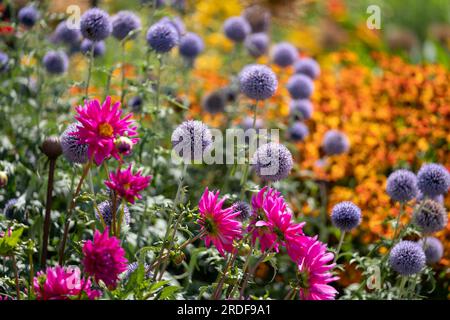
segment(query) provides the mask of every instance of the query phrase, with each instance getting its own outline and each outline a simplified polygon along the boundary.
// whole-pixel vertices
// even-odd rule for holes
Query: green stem
[[[400,285],[399,288],[399,292],[398,299],[400,300],[402,297],[405,285],[408,279],[406,276],[402,276],[401,279]]]
[[[248,161],[246,161],[243,172],[243,176],[241,182],[241,196],[240,194],[241,199],[243,199],[245,195],[245,184],[247,183],[249,167],[250,163],[250,156],[249,154]],[[256,130],[255,129],[256,124],[257,112],[258,100],[256,100],[254,105],[253,106],[253,116],[252,131]]]
[[[126,41],[122,41],[121,44],[121,86],[121,98],[120,100],[122,107],[123,105],[125,94],[125,45]]]
[[[345,231],[341,231],[341,235],[340,238],[336,251],[334,259],[334,263],[336,263],[338,258],[339,253],[341,249],[344,239],[346,231],[345,233]]]
[[[89,55],[89,63],[87,79],[85,89],[85,95],[84,99],[87,100],[88,100],[89,96],[88,90],[89,90],[90,83],[93,66],[94,58],[94,54],[95,42],[92,42],[92,46]]]
[[[15,255],[12,255],[12,262],[14,271],[15,279],[16,292],[17,296],[17,300],[21,300],[20,293],[19,278],[17,264],[16,260]]]

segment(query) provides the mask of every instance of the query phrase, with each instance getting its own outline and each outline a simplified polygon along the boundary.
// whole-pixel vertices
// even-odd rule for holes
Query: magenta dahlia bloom
[[[90,240],[86,241],[82,249],[84,257],[83,262],[84,270],[89,274],[93,276],[96,282],[102,281],[110,288],[115,288],[120,274],[127,270],[127,260],[125,257],[125,251],[120,245],[120,241],[114,236],[109,237],[109,230],[107,227],[103,233],[103,234],[96,230],[94,236],[94,241]]]
[[[209,191],[207,187],[199,202],[199,206],[200,218],[198,222],[201,226],[201,232],[206,232],[206,236],[204,236],[206,246],[209,247],[212,242],[222,256],[226,252],[233,252],[233,241],[241,238],[242,234],[242,225],[238,218],[240,212],[234,210],[234,206],[223,210],[222,206],[226,198],[219,200],[219,190],[215,193]]]
[[[72,134],[78,138],[80,144],[84,144],[88,145],[88,154],[89,158],[94,157],[95,164],[100,165],[106,157],[112,156],[117,159],[121,159],[119,153],[115,145],[115,140],[123,136],[127,136],[134,144],[138,142],[136,127],[131,119],[132,115],[131,113],[122,117],[122,110],[120,110],[120,102],[116,102],[111,108],[111,98],[108,96],[102,105],[96,99],[88,101],[84,106],[78,106],[76,110],[78,114],[75,118],[79,121],[77,128]]]
[[[147,187],[151,181],[152,176],[142,176],[140,170],[133,174],[132,169],[132,164],[127,169],[121,170],[119,167],[116,172],[111,172],[109,176],[109,180],[105,181],[105,185],[110,189],[115,191],[117,196],[124,199],[130,203],[134,203],[136,198],[141,200],[142,196],[138,193]]]
[[[68,268],[58,266],[54,267],[48,267],[45,272],[41,271],[37,273],[37,277],[33,278],[33,285],[37,300],[66,300],[86,297],[91,300],[98,298],[102,293],[98,290],[93,290],[91,286],[91,281],[88,279],[82,279],[78,268]]]

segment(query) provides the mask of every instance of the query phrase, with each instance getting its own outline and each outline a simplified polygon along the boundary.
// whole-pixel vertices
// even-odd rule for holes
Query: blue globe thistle
[[[331,214],[331,218],[333,225],[342,231],[346,232],[350,231],[358,226],[361,222],[361,212],[360,208],[353,203],[348,201],[344,201],[337,204],[333,207]]]
[[[189,32],[182,37],[180,41],[179,48],[179,52],[184,58],[191,59],[195,59],[204,49],[204,44],[202,38],[195,33]]]
[[[16,205],[18,201],[18,199],[14,198],[9,200],[5,203],[5,205],[3,211],[4,214],[7,219],[12,220],[13,220],[16,212]]]
[[[448,216],[445,207],[441,204],[429,199],[427,199],[420,203],[413,214],[413,222],[420,228],[422,232],[426,234],[430,234],[441,230],[445,228],[447,224],[448,220]]]
[[[129,264],[128,263],[127,270],[122,273],[122,276],[121,276],[123,280],[128,280],[131,275],[137,270],[139,265],[138,262],[134,262]],[[152,277],[153,273],[149,271],[146,275],[147,280],[148,279]],[[144,265],[144,269],[147,270],[149,266],[146,262]]]
[[[177,16],[173,18],[165,17],[161,18],[158,22],[158,23],[162,23],[167,24],[175,29],[179,38],[180,38],[186,33],[186,29],[184,23],[180,17]]]
[[[141,96],[134,96],[128,101],[128,105],[132,111],[136,113],[141,111],[142,106],[143,102],[143,100]]]
[[[426,258],[423,250],[420,245],[415,242],[409,241],[402,241],[395,245],[392,249],[390,253],[389,259],[389,263],[392,269],[404,276],[412,275],[420,272],[425,265]]]
[[[80,41],[82,36],[80,30],[75,28],[69,28],[67,24],[67,21],[63,21],[58,24],[53,34],[52,39],[55,43],[63,43],[70,46],[78,44]]]
[[[320,67],[319,65],[314,59],[310,58],[305,58],[298,60],[294,65],[294,67],[295,73],[302,74],[307,76],[313,80],[317,78],[319,76],[320,72]]]
[[[417,175],[418,183],[418,187],[422,193],[426,196],[432,197],[447,193],[450,186],[450,175],[447,169],[443,166],[439,164],[432,163],[422,165]]]
[[[312,115],[313,109],[312,103],[307,99],[299,99],[295,100],[291,100],[289,105],[290,111],[290,115],[296,120],[306,120],[310,119]]]
[[[0,73],[5,72],[8,68],[8,66],[9,58],[7,54],[1,51],[0,52]]]
[[[40,16],[39,12],[36,7],[32,6],[34,5],[30,5],[20,9],[18,13],[18,18],[19,22],[27,28],[32,28],[36,23]]]
[[[258,148],[254,154],[251,162],[256,173],[263,181],[278,181],[286,178],[289,174],[293,166],[293,159],[290,151],[282,144],[272,142],[263,145]]]
[[[239,214],[237,217],[238,219],[242,221],[246,221],[251,215],[252,213],[250,205],[247,202],[243,201],[238,201],[233,204],[233,212],[239,212]]]
[[[93,8],[88,10],[81,16],[80,25],[81,32],[84,38],[86,38],[92,41],[100,41],[106,39],[110,35],[112,31],[112,27],[109,15],[104,11],[97,8]]]
[[[99,203],[98,206],[98,210],[101,214],[103,218],[103,220],[107,226],[111,226],[112,218],[112,202],[108,200]],[[128,208],[125,204],[123,215],[124,214],[122,223],[128,226],[130,222],[130,213]],[[120,215],[122,214],[122,206],[118,206],[116,210],[116,219],[118,220]],[[100,218],[98,213],[96,209],[95,211],[95,215],[96,219],[100,221]]]
[[[245,94],[249,98],[257,100],[264,100],[272,97],[277,89],[278,83],[276,76],[272,70],[268,67],[264,65],[258,65],[249,65],[243,68],[239,75],[239,80],[240,88],[241,92]]]
[[[92,41],[88,39],[84,39],[81,44],[80,47],[80,51],[84,54],[90,56],[91,52],[93,46],[93,56],[95,57],[99,57],[104,55],[106,50],[106,47],[104,41]]]
[[[211,114],[216,114],[224,112],[226,105],[226,99],[222,91],[218,90],[205,95],[205,96],[202,101],[202,106],[205,111]]]
[[[304,140],[309,134],[309,130],[307,126],[304,123],[300,122],[296,122],[288,128],[288,135],[289,139],[295,142],[299,142]]]
[[[291,65],[296,61],[298,57],[298,53],[296,48],[291,44],[287,42],[282,42],[275,45],[272,50],[272,61],[276,64],[281,67],[287,67]]]
[[[406,202],[416,197],[418,191],[417,186],[417,179],[414,173],[408,170],[400,169],[390,174],[387,180],[387,184],[386,191],[393,201]]]
[[[322,147],[325,154],[329,156],[341,154],[346,152],[349,150],[350,146],[349,140],[345,134],[339,131],[335,130],[330,130],[325,133],[322,143]]]
[[[289,92],[291,97],[294,99],[309,99],[314,89],[314,84],[310,78],[304,75],[300,74],[294,74],[288,81],[286,86]]]
[[[42,62],[47,72],[51,74],[55,74],[56,75],[65,73],[67,71],[69,62],[68,57],[66,53],[62,51],[48,51],[43,58]]]
[[[257,58],[265,54],[267,51],[269,44],[269,38],[267,34],[265,33],[255,33],[248,36],[245,41],[245,46],[251,56]]]
[[[139,17],[135,14],[133,12],[124,10],[125,11],[119,11],[116,15],[112,17],[111,21],[112,27],[112,34],[117,40],[122,40],[126,37],[133,31],[141,28],[141,22]],[[129,37],[134,38],[136,37],[136,33]]]
[[[147,41],[152,49],[159,53],[164,53],[169,52],[172,48],[176,46],[178,41],[178,34],[174,27],[169,24],[165,23],[156,23],[149,28],[147,34]]]
[[[426,258],[426,263],[431,265],[440,261],[443,255],[444,249],[442,244],[440,240],[434,237],[428,237],[421,239],[418,243],[423,249],[424,247],[424,251]]]
[[[239,16],[234,16],[236,17],[231,17],[227,19],[224,23],[223,28],[226,37],[235,42],[243,42],[248,34],[251,32],[251,28],[248,22],[244,18]]]
[[[78,131],[77,124],[73,123],[74,124],[70,124],[62,134],[60,138],[63,154],[68,161],[72,163],[76,163],[81,164],[87,163],[88,159],[88,144],[80,144],[78,138],[71,133]]]
[[[182,157],[185,163],[189,163],[191,161],[202,161],[203,153],[206,151],[212,146],[212,135],[207,125],[200,121],[189,120],[184,122],[175,129],[172,134],[171,140],[174,151],[181,157]]]
[[[441,204],[444,204],[444,196],[442,194],[432,197],[428,197],[423,195],[423,193],[419,190],[418,190],[416,198],[417,201],[419,202],[428,198]]]

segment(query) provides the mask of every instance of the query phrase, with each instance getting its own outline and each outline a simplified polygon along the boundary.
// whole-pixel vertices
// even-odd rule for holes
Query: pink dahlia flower
[[[97,229],[95,232],[93,241],[90,240],[86,242],[83,247],[83,252],[84,258],[82,262],[85,270],[89,274],[93,276],[96,282],[102,281],[110,288],[115,288],[120,274],[126,270],[127,270],[127,260],[125,257],[125,252],[117,238],[113,236],[109,238],[109,230],[107,227],[102,235]]]
[[[152,176],[141,176],[141,171],[136,172],[134,175],[132,171],[132,166],[130,165],[127,169],[121,170],[119,167],[116,172],[111,172],[108,181],[105,181],[105,185],[116,192],[116,195],[122,198],[131,203],[134,203],[136,198],[140,199],[143,197],[138,193],[147,187],[151,181]]]
[[[120,109],[120,102],[116,102],[111,108],[111,98],[107,97],[102,106],[98,100],[90,100],[83,106],[78,106],[76,109],[78,115],[74,117],[79,121],[78,130],[71,133],[79,139],[79,144],[88,144],[88,155],[90,159],[93,155],[96,164],[100,165],[104,160],[110,156],[120,159],[119,151],[116,147],[115,142],[119,137],[128,136],[134,145],[138,141],[136,127],[131,119],[133,114],[128,114],[122,118],[122,112]]]
[[[210,191],[206,188],[200,200],[199,204],[200,218],[198,222],[201,226],[201,232],[206,232],[206,236],[204,237],[206,246],[209,247],[212,242],[222,256],[226,252],[233,252],[233,241],[241,238],[242,234],[242,223],[235,218],[241,213],[238,211],[234,212],[234,206],[226,209],[222,208],[225,198],[219,200],[219,190],[215,193]]]
[[[86,297],[91,300],[98,298],[102,293],[98,290],[93,290],[91,287],[91,281],[88,279],[82,279],[80,275],[80,270],[77,268],[66,268],[57,266],[55,267],[48,267],[45,272],[40,271],[33,280],[34,291],[35,291],[37,300],[66,300]]]

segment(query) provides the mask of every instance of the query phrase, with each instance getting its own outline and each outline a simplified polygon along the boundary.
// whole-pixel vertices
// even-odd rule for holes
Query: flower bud
[[[248,255],[251,249],[249,245],[248,244],[244,244],[239,248],[238,252],[239,256],[244,256]]]
[[[53,136],[51,136],[46,138],[42,145],[41,149],[44,154],[48,156],[47,157],[51,159],[55,159],[59,157],[62,153],[62,148],[59,137]]]
[[[115,140],[115,145],[119,153],[126,155],[130,153],[132,149],[133,145],[133,143],[130,138],[123,136],[121,136]]]
[[[172,260],[176,265],[180,265],[185,259],[185,255],[182,251],[178,251],[172,254]]]
[[[6,173],[7,172],[1,171],[0,172],[0,188],[5,187],[7,185],[8,181],[8,177]]]

